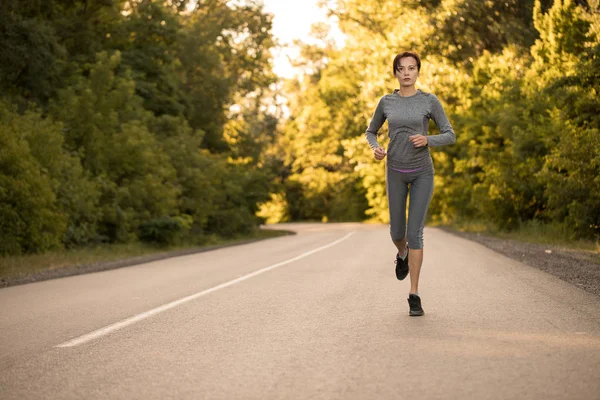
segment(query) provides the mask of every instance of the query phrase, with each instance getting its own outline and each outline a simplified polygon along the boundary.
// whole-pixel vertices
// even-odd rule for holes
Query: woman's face
[[[418,77],[419,73],[417,66],[417,61],[412,57],[404,57],[399,60],[398,68],[396,72],[396,76],[399,82],[402,87],[409,87],[414,85]]]

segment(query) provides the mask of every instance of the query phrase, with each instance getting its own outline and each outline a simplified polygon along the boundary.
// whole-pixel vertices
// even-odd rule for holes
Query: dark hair
[[[400,64],[400,60],[403,58],[411,57],[415,59],[417,63],[417,68],[419,72],[421,67],[421,62],[420,58],[417,53],[408,51],[404,51],[406,52],[399,53],[394,59],[393,64],[393,75],[395,75],[397,70],[399,69]]]

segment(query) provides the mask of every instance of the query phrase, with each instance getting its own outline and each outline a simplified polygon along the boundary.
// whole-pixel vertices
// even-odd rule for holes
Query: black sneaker
[[[420,316],[424,315],[424,312],[421,305],[421,300],[419,296],[414,294],[409,294],[408,301],[410,309],[409,314],[411,316]]]
[[[407,249],[407,253],[405,258],[404,259],[400,258],[399,254],[397,254],[395,262],[396,266],[395,270],[397,279],[401,280],[405,279],[409,272],[408,257],[408,247]]]

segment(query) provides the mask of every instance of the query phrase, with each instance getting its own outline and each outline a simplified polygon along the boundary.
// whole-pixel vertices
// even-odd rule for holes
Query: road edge
[[[494,251],[507,257],[546,272],[587,292],[600,297],[600,264],[595,259],[595,253],[581,250],[576,250],[550,245],[543,245],[495,237],[477,233],[458,231],[448,227],[435,227],[441,230],[459,237],[481,244]]]
[[[138,265],[161,260],[216,250],[224,248],[243,245],[265,240],[273,239],[284,236],[295,235],[296,232],[285,230],[277,230],[283,232],[281,236],[249,239],[239,241],[225,244],[189,248],[172,251],[163,252],[111,261],[86,264],[77,264],[53,270],[46,270],[37,272],[26,276],[11,278],[4,278],[0,279],[0,289],[27,284],[49,280],[110,270]]]

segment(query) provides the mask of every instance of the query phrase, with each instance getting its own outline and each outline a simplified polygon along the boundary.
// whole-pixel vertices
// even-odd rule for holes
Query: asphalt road
[[[600,399],[600,298],[548,274],[501,255],[478,244],[439,230],[425,228],[426,249],[420,289],[426,316],[408,317],[408,281],[396,281],[393,261],[395,252],[385,226],[350,224],[294,224],[283,227],[299,234],[131,267],[0,289],[0,399],[490,399]]]

